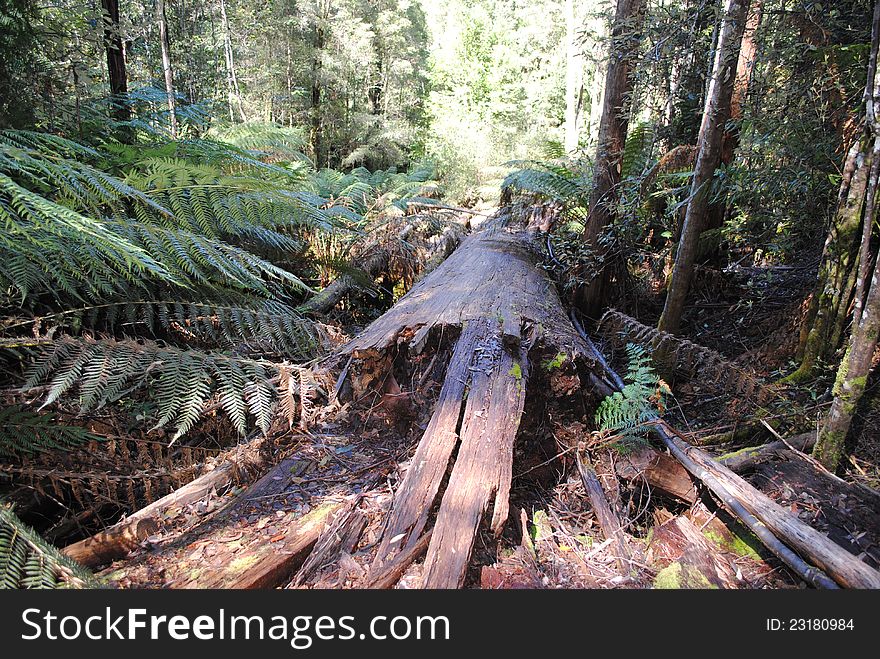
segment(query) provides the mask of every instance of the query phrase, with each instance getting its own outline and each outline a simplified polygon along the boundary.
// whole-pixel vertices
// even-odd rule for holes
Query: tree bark
[[[373,582],[397,557],[409,553],[423,535],[436,503],[440,502],[424,566],[422,586],[429,588],[460,587],[464,581],[473,543],[486,511],[492,511],[489,527],[498,536],[507,518],[514,443],[523,411],[531,364],[545,355],[566,354],[568,365],[586,351],[582,341],[566,317],[550,280],[536,266],[537,254],[525,215],[515,218],[503,215],[487,222],[481,232],[471,236],[434,271],[422,280],[390,310],[339,351],[340,358],[351,354],[359,364],[358,387],[369,388],[382,374],[365,378],[365,369],[390,350],[420,353],[432,337],[457,336],[442,388],[430,419],[395,497],[394,507],[382,535],[368,582]],[[443,486],[451,463],[451,474],[444,490]]]
[[[880,263],[875,263],[870,287],[863,311],[853,329],[851,344],[840,366],[836,386],[836,395],[828,416],[820,431],[813,455],[830,470],[835,470],[844,453],[845,443],[857,406],[864,392],[868,376],[872,367],[873,357],[880,331],[880,267]]]
[[[165,7],[165,0],[156,0],[155,15],[158,28],[163,71],[169,116],[169,126],[172,139],[177,139],[178,129],[176,113],[176,101],[174,85],[174,75],[170,55],[170,45]]]
[[[112,98],[111,116],[118,121],[123,122],[129,121],[131,117],[130,109],[128,102],[127,74],[124,50],[120,27],[120,21],[118,0],[102,0],[104,31],[104,44],[106,52],[110,90]]]
[[[233,111],[233,104],[234,102],[243,123],[247,121],[247,117],[244,110],[241,92],[239,87],[235,64],[231,38],[231,31],[227,13],[225,0],[220,0],[221,17],[224,31],[224,52],[227,69],[228,97],[230,120],[234,120]]]
[[[579,126],[581,99],[583,88],[580,48],[577,42],[575,0],[565,0],[566,42],[566,79],[565,91],[566,106],[565,110],[564,147],[566,153],[573,153],[577,149],[579,142]]]
[[[631,85],[630,66],[637,40],[633,38],[633,32],[639,29],[643,15],[644,0],[618,0],[611,36],[611,51],[606,75],[604,96],[593,175],[593,188],[583,240],[594,256],[589,283],[577,293],[579,308],[589,317],[596,318],[601,310],[607,274],[607,265],[604,261],[607,254],[599,239],[604,229],[612,223],[615,217],[621,177],[621,161],[627,133]]]
[[[857,319],[865,302],[866,285],[870,271],[870,244],[876,208],[877,179],[880,172],[880,125],[878,121],[876,107],[880,100],[880,78],[877,74],[878,45],[880,41],[880,1],[875,6],[872,22],[872,37],[864,99],[866,111],[865,131],[850,149],[844,166],[836,210],[825,243],[817,281],[801,331],[799,350],[800,364],[797,370],[785,378],[785,382],[798,383],[811,377],[817,360],[830,357],[839,347],[852,301]]]
[[[713,177],[721,158],[721,145],[725,124],[730,111],[730,104],[735,77],[735,66],[738,58],[748,5],[745,0],[725,0],[724,16],[718,40],[712,74],[706,99],[698,142],[698,154],[681,237],[676,252],[676,258],[664,309],[659,322],[658,329],[674,334],[679,331],[683,309],[692,278],[699,237],[703,230],[710,201],[710,191]]]

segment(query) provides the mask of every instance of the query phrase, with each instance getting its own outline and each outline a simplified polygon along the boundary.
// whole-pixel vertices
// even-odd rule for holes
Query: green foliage
[[[90,573],[40,538],[37,533],[22,522],[7,506],[0,504],[0,589],[19,589],[89,588],[99,586],[98,582]]]
[[[0,456],[8,458],[36,453],[40,451],[65,450],[78,446],[90,441],[100,441],[99,437],[78,426],[66,425],[60,423],[50,415],[37,414],[20,406],[0,407]]]
[[[626,346],[628,362],[624,388],[606,397],[600,404],[595,415],[595,421],[599,429],[620,434],[625,438],[635,438],[646,423],[656,418],[659,410],[663,411],[663,396],[669,389],[654,371],[649,353],[640,346],[631,343]]]
[[[46,382],[48,386],[44,407],[77,390],[79,408],[84,412],[115,402],[139,388],[146,387],[157,406],[155,429],[171,424],[176,428],[171,441],[177,440],[192,427],[204,411],[206,402],[215,396],[239,433],[245,434],[248,413],[263,432],[268,432],[279,401],[291,416],[298,408],[294,397],[299,394],[299,388],[289,386],[290,369],[287,365],[189,349],[183,349],[150,341],[79,338],[67,338],[55,341],[35,359],[28,372],[24,386],[25,390]],[[302,369],[297,369],[297,377],[307,377]],[[283,389],[277,385],[282,380],[286,383]]]
[[[574,219],[584,219],[588,209],[589,197],[592,187],[592,181],[587,163],[562,160],[554,161],[512,161],[505,164],[516,168],[508,174],[501,187],[514,192],[535,195],[546,200],[560,203],[567,216]]]

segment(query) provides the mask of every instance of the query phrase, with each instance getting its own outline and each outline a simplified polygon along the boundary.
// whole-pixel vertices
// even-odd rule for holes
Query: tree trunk
[[[663,332],[678,333],[685,301],[692,277],[699,239],[705,225],[713,176],[720,162],[723,131],[729,112],[735,77],[734,73],[745,23],[747,7],[747,0],[726,0],[723,21],[719,34],[712,74],[706,99],[698,142],[698,154],[681,237],[677,248],[675,263],[665,305],[658,327]]]
[[[228,94],[228,99],[230,114],[230,119],[233,120],[233,103],[234,101],[242,121],[246,123],[247,119],[243,106],[242,98],[238,82],[234,59],[234,52],[232,46],[230,26],[226,9],[225,0],[220,0],[221,17],[224,31],[224,51],[227,70]]]
[[[607,273],[607,263],[603,263],[605,251],[599,240],[602,231],[613,222],[619,197],[619,186],[621,178],[621,161],[627,133],[630,94],[631,88],[630,67],[634,46],[639,41],[633,38],[633,32],[638,30],[643,16],[644,0],[618,0],[611,36],[611,49],[605,82],[605,89],[593,177],[593,188],[583,240],[594,255],[594,265],[591,269],[589,282],[578,294],[578,306],[588,316],[596,318],[601,310]]]
[[[549,355],[567,354],[567,365],[585,353],[584,344],[563,312],[552,283],[536,265],[538,255],[527,227],[527,214],[515,219],[502,215],[488,222],[483,231],[470,237],[432,273],[417,284],[395,306],[339,351],[339,357],[354,356],[352,384],[366,391],[384,376],[374,367],[390,349],[401,355],[421,352],[432,338],[453,337],[454,344],[443,384],[431,418],[395,496],[393,509],[383,532],[368,582],[387,572],[387,567],[417,546],[439,501],[423,572],[423,587],[460,587],[464,581],[474,540],[485,515],[491,509],[490,530],[499,535],[507,517],[514,445],[529,383],[530,364]]]
[[[311,130],[310,139],[315,161],[315,168],[319,169],[328,165],[325,152],[326,150],[323,137],[322,96],[322,84],[321,80],[323,51],[326,44],[325,22],[328,17],[323,2],[319,2],[315,18],[313,37],[313,49],[311,75],[311,90],[310,95],[311,103],[310,112]]]
[[[876,209],[877,180],[880,167],[880,127],[875,106],[880,102],[880,81],[877,74],[877,57],[880,40],[880,1],[875,6],[872,24],[872,43],[869,57],[868,74],[864,96],[866,111],[865,133],[851,146],[844,166],[836,210],[826,239],[816,287],[813,293],[801,331],[799,350],[800,365],[797,370],[785,378],[784,382],[798,383],[810,377],[818,360],[829,358],[839,346],[851,304],[854,298],[857,319],[865,301],[865,288],[870,270],[870,241]]]
[[[855,411],[865,389],[867,377],[871,370],[873,358],[880,330],[880,267],[880,263],[875,263],[870,287],[863,310],[853,328],[850,347],[840,365],[836,387],[836,395],[828,416],[820,431],[813,455],[830,470],[835,470],[844,452],[845,442]]]
[[[130,108],[128,104],[127,74],[124,50],[120,29],[119,7],[118,0],[102,0],[104,28],[104,43],[106,51],[110,91],[112,97],[111,116],[118,121],[123,122],[129,121],[131,117]]]
[[[565,4],[566,40],[566,88],[565,96],[566,106],[565,110],[564,149],[567,154],[573,153],[577,149],[579,142],[579,126],[581,98],[583,89],[580,53],[575,27],[576,15],[574,0],[566,0]]]
[[[156,0],[155,12],[159,35],[162,63],[169,116],[169,126],[172,139],[176,139],[178,131],[176,112],[176,103],[174,85],[174,76],[170,56],[170,46],[165,8],[165,0]]]

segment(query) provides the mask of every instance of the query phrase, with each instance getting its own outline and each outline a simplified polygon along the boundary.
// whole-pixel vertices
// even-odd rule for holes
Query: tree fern
[[[65,588],[80,588],[95,587],[99,585],[94,576],[46,542],[32,529],[27,526],[5,505],[0,504],[0,588],[6,589]]]
[[[279,375],[283,366],[264,360],[247,359],[192,349],[183,349],[150,341],[79,338],[65,337],[46,347],[33,362],[26,376],[24,391],[44,383],[48,384],[44,407],[77,391],[80,409],[85,412],[114,402],[136,389],[145,387],[158,407],[155,429],[169,425],[176,427],[172,439],[176,440],[192,428],[203,412],[208,401],[216,397],[238,432],[244,434],[247,428],[247,413],[252,416],[257,427],[267,433],[274,418],[278,399],[289,395],[291,372],[303,377],[304,370],[284,365],[286,382]],[[289,416],[291,404],[289,400],[285,404]]]

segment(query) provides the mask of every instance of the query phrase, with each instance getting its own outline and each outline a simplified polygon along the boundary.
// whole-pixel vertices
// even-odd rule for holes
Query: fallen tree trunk
[[[245,551],[237,552],[232,560],[227,561],[220,567],[202,570],[191,580],[185,583],[175,584],[175,587],[207,589],[217,588],[228,589],[251,589],[270,588],[276,586],[293,573],[303,562],[336,513],[343,509],[344,503],[340,501],[328,501],[298,519],[290,525],[282,537],[259,542]]]
[[[650,426],[678,461],[695,477],[701,481],[779,558],[807,582],[818,587],[833,588],[837,585],[854,588],[880,588],[880,572],[872,568],[816,530],[802,522],[726,467],[718,463],[703,451],[688,444],[664,422],[658,419]],[[601,364],[611,384],[619,390],[625,385],[587,336],[582,335],[597,362]],[[793,552],[791,546],[821,569],[808,565],[799,554]]]
[[[65,547],[62,552],[86,567],[96,567],[123,557],[159,528],[161,520],[172,510],[203,499],[213,491],[222,489],[234,481],[239,473],[259,470],[267,464],[267,457],[264,451],[265,437],[260,437],[231,451],[217,467],[182,487],[135,512],[103,531]]]
[[[507,517],[514,444],[524,405],[530,364],[537,353],[565,354],[568,360],[587,359],[583,343],[564,314],[551,280],[536,266],[538,251],[521,217],[516,223],[508,215],[499,215],[477,234],[469,237],[434,271],[415,285],[395,306],[339,351],[338,360],[351,356],[363,364],[390,362],[383,357],[393,350],[421,353],[430,337],[447,336],[455,339],[455,345],[433,414],[400,485],[366,583],[374,583],[396,557],[410,553],[419,542],[437,500],[441,499],[424,565],[422,586],[428,588],[462,587],[474,541],[485,513],[491,509],[490,529],[498,536]],[[444,492],[440,489],[451,462],[453,468]],[[359,378],[359,386],[369,386],[369,379]],[[385,374],[379,374],[370,382],[378,382]]]
[[[810,432],[796,436],[784,441],[778,440],[759,446],[746,448],[718,458],[717,461],[735,473],[742,473],[754,468],[762,461],[767,459],[780,452],[793,448],[798,451],[805,452],[811,450],[816,441],[816,432]]]
[[[659,427],[667,437],[663,440],[671,449],[675,446],[674,454],[681,453],[692,461],[700,473],[696,473],[683,461],[686,468],[703,481],[715,491],[706,478],[720,483],[722,487],[716,494],[735,500],[776,535],[825,572],[842,586],[852,588],[880,588],[880,572],[872,568],[822,534],[806,524],[724,466],[713,460],[704,451],[688,445],[667,428]]]

